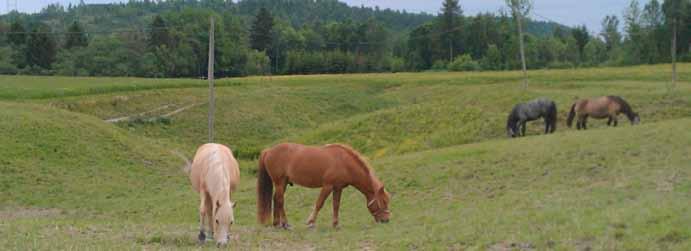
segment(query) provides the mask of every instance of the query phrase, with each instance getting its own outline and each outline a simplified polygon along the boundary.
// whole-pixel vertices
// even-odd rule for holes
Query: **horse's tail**
[[[549,121],[551,125],[551,132],[554,132],[556,129],[557,123],[557,119],[558,113],[556,103],[552,102],[551,101],[549,112],[550,121]]]
[[[257,215],[259,223],[264,225],[267,224],[272,210],[273,183],[266,169],[266,165],[265,160],[267,152],[262,152],[259,159],[258,169],[257,190]]]
[[[575,108],[578,102],[575,102],[572,106],[569,113],[567,120],[567,125],[570,129],[572,127],[573,121],[576,115]]]
[[[190,174],[191,170],[192,163],[191,162],[186,156],[177,151],[171,151],[171,153],[179,157],[186,162],[183,168],[183,171],[188,175]]]

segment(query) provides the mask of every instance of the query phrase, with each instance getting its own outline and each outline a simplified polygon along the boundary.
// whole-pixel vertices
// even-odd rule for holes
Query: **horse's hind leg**
[[[607,124],[609,126],[611,126],[613,121],[613,120],[612,116],[610,116],[608,121]]]
[[[287,184],[287,182],[283,182],[281,183],[275,184],[276,190],[274,194],[274,223],[273,221],[274,226],[283,228],[288,229],[289,227],[285,213],[284,204],[284,196]]]
[[[333,186],[323,186],[314,208],[308,219],[307,224],[311,229],[313,227],[319,212],[323,206],[324,203],[333,190]]]

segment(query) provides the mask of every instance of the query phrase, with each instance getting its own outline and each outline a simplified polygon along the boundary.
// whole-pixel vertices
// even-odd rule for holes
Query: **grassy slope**
[[[323,209],[316,232],[301,226],[318,193],[314,190],[290,188],[287,199],[289,219],[297,228],[290,232],[261,228],[254,223],[254,162],[242,161],[243,176],[241,188],[234,198],[239,203],[233,244],[240,248],[304,249],[314,247],[350,249],[374,248],[387,249],[470,249],[515,244],[562,250],[585,248],[647,250],[655,249],[688,250],[691,246],[691,222],[688,204],[691,192],[688,147],[690,119],[677,119],[691,116],[688,83],[682,84],[677,94],[665,99],[658,78],[660,66],[565,72],[535,72],[535,80],[529,92],[514,94],[513,73],[445,74],[416,74],[280,77],[269,83],[256,79],[222,80],[242,84],[220,89],[218,134],[221,141],[249,151],[286,138],[304,142],[347,141],[375,158],[374,167],[395,196],[393,201],[394,223],[376,226],[364,207],[363,197],[351,188],[344,195],[341,231],[329,229],[330,205]],[[39,103],[106,118],[145,111],[163,104],[181,105],[204,101],[206,91],[200,87],[121,92],[117,84],[104,80],[116,92],[103,94],[79,87],[74,97],[27,100],[16,103],[0,102],[0,139],[10,139],[0,144],[0,210],[1,246],[19,249],[49,249],[194,248],[197,199],[179,170],[180,162],[169,154],[167,146],[190,153],[206,134],[204,105],[174,117],[170,123],[104,125],[98,118],[27,103]],[[561,129],[557,135],[500,141],[505,110],[518,100],[545,95],[555,97],[560,104],[568,103],[576,96],[589,96],[615,92],[635,101],[644,118],[644,126],[578,132]],[[29,86],[43,97],[55,97],[55,89]],[[682,76],[688,80],[690,67],[685,67]],[[478,111],[491,115],[478,120]],[[484,142],[448,148],[443,147],[474,142]],[[66,78],[60,86],[73,85]]]
[[[315,144],[330,142],[344,142],[352,145],[374,158],[500,138],[504,137],[505,120],[508,112],[515,103],[542,96],[553,98],[558,102],[560,119],[559,132],[565,129],[563,121],[570,105],[576,97],[587,97],[605,95],[619,95],[625,97],[641,115],[645,123],[691,116],[691,86],[682,83],[672,96],[667,95],[660,73],[665,73],[665,66],[554,71],[535,71],[529,91],[517,91],[516,72],[469,73],[374,74],[276,77],[271,80],[260,78],[221,80],[222,83],[240,83],[234,86],[218,88],[217,133],[218,141],[232,146],[241,157],[255,157],[262,148],[280,141],[293,141]],[[34,101],[100,117],[104,119],[139,113],[166,105],[173,105],[157,113],[162,114],[189,104],[201,104],[196,107],[175,116],[165,123],[123,123],[119,125],[138,134],[187,146],[196,146],[204,141],[206,113],[206,90],[202,88],[185,88],[128,92],[38,100]],[[691,65],[683,65],[688,67],[680,67],[682,79],[691,79]],[[530,127],[531,134],[540,133],[540,122]],[[593,127],[602,127],[605,122],[590,120]]]
[[[332,231],[328,225],[329,205],[323,210],[317,231],[305,229],[302,225],[316,196],[316,191],[299,188],[290,188],[287,206],[290,220],[297,226],[291,233],[262,228],[254,224],[254,178],[244,172],[242,187],[234,198],[239,201],[235,245],[240,247],[293,248],[321,247],[356,248],[484,248],[500,243],[530,244],[538,248],[572,249],[586,245],[596,249],[661,249],[684,250],[691,247],[690,215],[688,206],[691,190],[688,149],[690,120],[685,119],[627,128],[578,132],[508,141],[495,141],[379,159],[372,164],[394,195],[393,201],[394,223],[375,226],[366,211],[362,197],[350,188],[345,195],[340,231]],[[0,244],[21,249],[142,247],[155,248],[194,247],[196,199],[176,166],[164,149],[90,117],[41,107],[1,103],[5,138],[10,139],[0,152],[3,156],[2,197],[6,222],[0,225],[0,231],[10,235]],[[37,210],[33,208],[58,208],[58,212]],[[242,163],[244,169],[251,168],[251,163]]]

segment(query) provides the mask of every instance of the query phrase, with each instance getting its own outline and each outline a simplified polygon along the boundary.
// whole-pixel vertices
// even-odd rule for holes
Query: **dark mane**
[[[516,105],[511,111],[508,117],[507,122],[507,129],[512,129],[515,125],[515,123],[519,120],[517,119],[518,107],[520,105]]]
[[[622,98],[618,96],[608,96],[609,99],[617,103],[621,106],[621,112],[625,114],[629,119],[629,120],[633,120],[635,116],[635,114],[632,109],[630,105]]]

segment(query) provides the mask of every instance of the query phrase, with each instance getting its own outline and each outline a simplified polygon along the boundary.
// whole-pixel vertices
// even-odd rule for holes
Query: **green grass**
[[[517,73],[444,73],[305,76],[219,80],[233,85],[219,87],[216,132],[219,142],[232,146],[240,154],[242,179],[234,198],[238,203],[232,249],[266,249],[491,250],[514,245],[541,250],[691,250],[691,214],[688,203],[691,198],[691,173],[687,142],[691,142],[691,89],[688,65],[683,65],[681,85],[672,94],[665,92],[664,66],[534,72],[528,92],[518,89]],[[206,92],[201,81],[193,86],[175,86],[175,81],[128,79],[56,78],[56,85],[49,84],[52,78],[0,77],[0,98],[12,101],[0,101],[0,185],[0,246],[10,249],[96,249],[196,249],[198,199],[181,170],[182,162],[169,152],[177,149],[189,154],[206,139]],[[340,230],[330,228],[330,200],[320,214],[317,229],[310,230],[303,226],[319,191],[296,187],[288,188],[286,212],[295,229],[287,232],[255,224],[255,161],[251,158],[262,148],[282,140],[319,144],[342,141],[351,144],[371,158],[374,169],[392,194],[392,223],[377,226],[365,208],[365,200],[354,188],[347,189],[343,197]],[[643,125],[605,128],[605,121],[590,121],[593,129],[585,132],[564,128],[564,115],[573,98],[610,94],[625,96],[642,115]],[[531,137],[513,140],[505,139],[503,128],[508,111],[515,102],[544,95],[557,101],[561,113],[557,134],[539,137],[540,122],[529,125]],[[158,116],[192,103],[200,105],[163,121],[108,124],[103,119],[141,113],[166,105],[170,106],[147,116]],[[123,89],[131,81],[151,84],[151,88]],[[66,86],[74,87],[73,95],[55,95]],[[106,87],[97,92],[90,88],[92,82]]]
[[[661,66],[645,67],[532,72],[533,79],[528,91],[522,91],[512,72],[460,74],[455,73],[386,74],[303,76],[240,79],[222,80],[220,82],[237,82],[241,85],[217,88],[216,138],[219,142],[230,145],[243,158],[255,158],[263,148],[282,141],[292,141],[313,144],[341,142],[350,144],[373,158],[495,139],[503,138],[506,116],[514,104],[538,97],[548,97],[557,101],[559,112],[559,131],[565,130],[564,121],[571,104],[577,98],[607,95],[617,95],[625,97],[641,115],[644,122],[654,122],[691,116],[691,86],[683,83],[670,95],[666,88],[666,82],[657,80],[665,68]],[[122,123],[118,125],[136,134],[185,146],[188,151],[205,141],[208,91],[202,88],[185,88],[181,89],[162,89],[36,100],[31,101],[92,115],[105,119],[137,114],[167,105],[171,106],[151,115],[162,114],[190,104],[200,104],[161,123]],[[541,131],[540,121],[528,127],[533,135]],[[605,122],[590,120],[593,128],[603,127]],[[687,76],[691,67],[681,67],[682,76]]]

